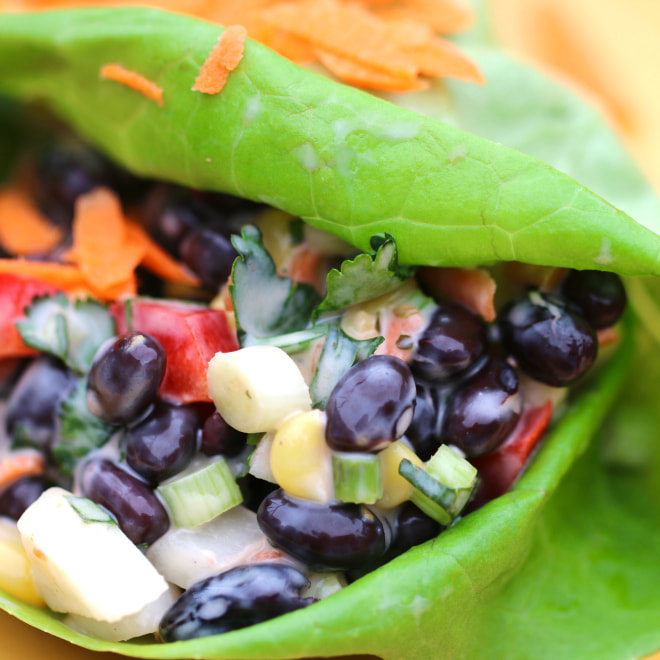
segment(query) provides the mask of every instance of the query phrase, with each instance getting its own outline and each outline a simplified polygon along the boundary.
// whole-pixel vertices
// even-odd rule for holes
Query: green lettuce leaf
[[[660,650],[660,629],[657,623],[657,613],[660,609],[660,563],[658,559],[660,544],[660,447],[657,437],[660,420],[657,396],[660,386],[660,364],[657,340],[642,331],[637,333],[635,358],[621,396],[589,450],[570,471],[538,519],[529,558],[512,579],[499,591],[483,601],[480,612],[474,619],[478,622],[477,635],[493,660],[553,659],[566,657],[605,660],[637,659]]]
[[[659,239],[651,213],[634,209],[646,189],[615,185],[630,170],[597,125],[593,138],[604,146],[592,163],[594,175],[603,172],[602,183],[588,177],[578,149],[561,163],[555,137],[539,138],[540,155],[610,199],[637,215],[644,228],[589,190],[537,160],[301,71],[253,43],[221,95],[207,98],[187,92],[220,29],[201,22],[145,10],[113,10],[2,17],[0,24],[0,90],[23,99],[44,99],[88,139],[137,172],[205,188],[225,190],[281,207],[368,250],[371,234],[387,231],[395,235],[403,263],[470,265],[511,258],[536,263],[612,269],[625,274],[658,274]],[[660,610],[654,549],[658,547],[657,499],[658,452],[647,443],[657,427],[652,399],[625,400],[617,410],[613,404],[623,385],[636,339],[630,330],[621,349],[570,405],[523,478],[511,492],[465,518],[437,539],[409,552],[328,599],[285,617],[218,637],[166,645],[147,643],[107,643],[73,633],[56,615],[0,595],[0,606],[31,624],[88,648],[156,658],[278,659],[369,652],[387,660],[534,657],[629,658],[660,648],[656,613]],[[463,93],[463,127],[518,148],[527,148],[504,109],[489,123],[488,96],[472,102],[484,104],[483,113],[466,111],[472,89],[449,85],[458,107]],[[163,108],[111,82],[98,80],[100,65],[117,60],[162,84],[166,96]],[[599,462],[596,449],[578,461],[605,415],[615,411],[608,429],[618,431]],[[529,74],[544,91],[529,105],[534,117],[552,103],[554,92]],[[505,80],[513,64],[493,51],[491,75]],[[640,384],[655,355],[643,352],[643,368],[626,387]],[[630,437],[631,418],[638,434],[632,450],[619,442]],[[570,101],[565,111],[568,120],[576,109]],[[613,199],[634,189],[629,201]],[[633,472],[635,452],[643,457]],[[543,120],[527,132],[533,138]]]
[[[602,196],[656,233],[660,233],[660,200],[597,108],[590,105],[574,91],[564,86],[557,80],[520,61],[491,43],[473,43],[466,48],[479,63],[489,82],[482,87],[451,80],[433,82],[432,88],[426,92],[401,95],[382,95],[386,99],[413,110],[541,159]]]
[[[339,269],[332,269],[326,277],[327,294],[317,308],[316,313],[341,309],[367,301],[396,289],[414,274],[414,270],[409,267],[401,267],[398,262],[398,254],[396,242],[390,234],[382,236],[373,236],[370,242],[378,244],[374,255],[362,253],[353,258],[343,261]]]
[[[372,234],[386,231],[395,236],[403,264],[473,265],[508,260],[584,268],[597,267],[631,275],[660,274],[660,237],[570,178],[541,161],[300,69],[257,43],[247,43],[244,57],[220,95],[208,96],[190,91],[198,71],[222,29],[198,20],[148,9],[112,9],[4,15],[0,24],[0,91],[26,99],[43,99],[86,138],[138,174],[175,180],[195,187],[227,191],[279,207],[366,250]],[[98,76],[102,65],[116,61],[158,83],[165,93],[162,107],[132,90]]]

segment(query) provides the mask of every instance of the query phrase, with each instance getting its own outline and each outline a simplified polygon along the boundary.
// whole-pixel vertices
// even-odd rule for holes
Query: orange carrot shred
[[[368,66],[359,64],[355,62],[332,53],[317,48],[314,52],[321,63],[338,78],[353,86],[393,92],[400,92],[423,91],[431,85],[428,81],[418,78],[403,78],[389,75],[385,72],[376,70]]]
[[[14,259],[0,259],[0,273],[2,273],[34,278],[51,284],[56,287],[64,289],[70,292],[79,293],[88,292],[89,288],[85,277],[78,267],[54,262],[36,261],[18,258]]]
[[[0,459],[0,488],[3,488],[19,478],[30,475],[41,475],[44,471],[44,460],[42,455],[38,452],[34,450],[27,450],[10,454]]]
[[[141,265],[156,275],[169,282],[177,283],[194,286],[199,286],[199,279],[192,274],[184,265],[174,259],[157,244],[151,238],[148,234],[141,226],[134,222],[127,222],[127,233],[137,241],[141,241],[144,247],[144,252]]]
[[[319,60],[338,78],[354,86],[398,92],[416,91],[427,88],[429,83],[421,77],[451,77],[470,82],[483,83],[483,75],[471,59],[451,44],[438,39],[438,35],[452,34],[468,29],[474,22],[475,12],[466,0],[240,0],[191,0],[185,3],[180,0],[151,0],[149,4],[171,11],[178,11],[223,25],[242,26],[251,36],[299,65]],[[217,44],[201,68],[192,90],[215,95],[221,91],[231,71],[241,59],[244,37],[230,33],[224,46]],[[103,68],[108,77],[130,86],[162,105],[162,89],[133,71],[111,64]],[[89,4],[89,0],[20,0],[21,8],[36,9],[51,6]],[[103,3],[122,4],[121,0],[103,0]],[[136,4],[136,0],[128,0],[128,4]],[[416,29],[419,33],[411,39]]]
[[[304,39],[297,37],[286,31],[271,25],[261,23],[253,33],[253,39],[264,43],[284,57],[298,64],[306,64],[312,62],[316,59],[315,50],[310,42]]]
[[[0,243],[9,254],[20,256],[25,256],[41,254],[47,252],[59,244],[63,237],[63,232],[50,223],[40,212],[25,193],[15,188],[6,188],[0,191]]]
[[[264,20],[300,38],[308,40],[321,49],[385,72],[391,76],[414,79],[418,73],[418,68],[411,57],[400,51],[392,41],[389,34],[389,26],[358,5],[343,4],[335,0],[304,0],[300,2],[282,2],[263,11]]]
[[[191,90],[213,95],[221,92],[230,74],[239,64],[243,56],[245,40],[247,36],[247,30],[241,25],[231,25],[223,32],[202,66]]]
[[[450,77],[468,82],[483,84],[485,80],[483,74],[476,63],[453,43],[447,40],[436,37],[422,46],[403,46],[403,50],[411,55],[418,66],[421,73],[434,77]]]
[[[99,188],[78,198],[76,203],[73,226],[74,248],[71,254],[93,290],[102,298],[115,297],[118,284],[122,292],[126,282],[132,280],[134,271],[142,259],[145,251],[144,244],[130,235],[126,228],[127,222],[122,212],[120,203],[117,197],[107,189]],[[126,289],[132,291],[133,287]]]
[[[149,80],[140,74],[124,67],[118,64],[107,64],[101,67],[100,74],[101,78],[115,81],[132,89],[158,104],[159,106],[163,106],[163,89],[153,82]]]
[[[471,6],[461,0],[408,0],[402,1],[384,0],[357,0],[362,4],[368,7],[380,17],[390,21],[398,21],[404,19],[412,19],[425,23],[438,33],[445,34],[457,33],[468,29],[474,22],[474,11]]]
[[[473,268],[447,267],[421,267],[419,271],[419,277],[421,282],[433,297],[452,299],[463,305],[489,322],[494,321],[496,314],[494,300],[496,289],[496,283],[487,270]]]
[[[324,257],[306,243],[302,243],[293,250],[287,263],[279,272],[295,282],[310,284],[320,291],[325,287],[324,269]]]
[[[420,332],[424,324],[424,320],[418,309],[412,306],[400,305],[401,310],[398,314],[395,307],[395,314],[385,328],[381,328],[385,335],[384,340],[378,347],[374,353],[378,355],[390,355],[398,358],[406,362],[410,361],[414,354],[412,341],[401,342],[402,338],[408,338]]]

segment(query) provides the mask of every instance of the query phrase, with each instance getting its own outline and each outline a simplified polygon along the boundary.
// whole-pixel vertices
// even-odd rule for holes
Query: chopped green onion
[[[116,525],[118,523],[108,513],[92,500],[87,498],[73,495],[66,495],[65,498],[70,505],[85,523],[103,523]]]
[[[381,464],[379,457],[375,454],[361,453],[337,452],[332,454],[333,476],[335,497],[342,502],[373,504],[383,496],[383,484]]]
[[[429,461],[424,469],[415,466],[407,459],[402,460],[398,472],[414,486],[410,500],[425,513],[443,525],[448,525],[458,516],[471,497],[477,482],[477,471],[471,464],[444,444]]]
[[[179,527],[192,528],[209,521],[242,502],[243,498],[240,490],[225,459],[220,458],[199,469],[176,477],[160,485],[157,490],[168,506],[174,523]]]
[[[454,498],[451,490],[429,475],[421,468],[414,466],[408,459],[403,459],[399,466],[399,473],[414,486],[410,500],[427,515],[443,525],[450,525],[452,518],[443,504]]]
[[[456,493],[454,501],[448,508],[450,515],[457,516],[469,500],[476,485],[478,474],[475,467],[453,449],[443,444],[429,460],[426,465],[425,471]]]

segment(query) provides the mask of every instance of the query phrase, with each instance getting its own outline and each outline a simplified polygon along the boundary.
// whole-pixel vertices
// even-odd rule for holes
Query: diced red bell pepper
[[[36,279],[27,277],[3,273],[0,277],[0,358],[32,356],[38,352],[25,345],[15,325],[16,321],[25,318],[25,310],[32,302],[35,297],[54,294],[61,290],[56,287]]]
[[[501,495],[509,490],[519,475],[532,451],[542,436],[549,424],[552,412],[552,403],[549,399],[545,404],[524,410],[518,423],[509,437],[495,450],[476,458],[471,461],[478,470],[481,481],[470,508],[475,508]]]
[[[171,301],[137,298],[113,305],[112,312],[116,320],[118,334],[131,330],[146,333],[159,340],[165,349],[167,360],[165,375],[158,394],[163,398],[177,403],[189,403],[210,400],[207,383],[207,369],[209,360],[218,352],[230,352],[240,348],[235,333],[231,328],[224,311],[211,309],[200,305]]]

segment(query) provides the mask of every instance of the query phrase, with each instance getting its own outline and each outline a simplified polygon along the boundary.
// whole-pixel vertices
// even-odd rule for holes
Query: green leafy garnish
[[[310,392],[313,406],[317,408],[324,408],[333,389],[342,376],[356,363],[370,357],[383,340],[382,336],[365,340],[359,340],[352,338],[335,325],[330,325],[327,329],[327,333],[317,367],[310,385]]]
[[[377,246],[374,255],[363,253],[350,260],[343,261],[339,270],[333,268],[328,274],[326,280],[327,294],[317,308],[317,312],[336,310],[367,301],[394,290],[414,274],[414,268],[399,266],[396,242],[391,234],[386,234]],[[379,237],[373,236],[371,244]]]
[[[89,411],[86,401],[86,392],[87,384],[86,379],[81,379],[77,385],[62,402],[58,416],[60,424],[60,429],[51,449],[53,457],[63,474],[72,476],[78,461],[94,449],[101,447],[108,441],[115,431],[116,427],[103,422]]]
[[[273,260],[263,245],[260,231],[255,227],[249,225],[243,228],[241,236],[233,236],[232,241],[239,255],[233,266],[230,290],[238,324],[242,332],[258,338],[287,333],[303,329],[308,325],[313,310],[319,302],[320,296],[312,286],[293,282],[292,280],[278,275]]]
[[[94,300],[81,300],[71,301],[65,294],[59,293],[52,296],[47,296],[35,299],[26,311],[26,320],[17,321],[16,325],[25,343],[35,349],[49,353],[59,358],[73,371],[79,374],[86,374],[91,366],[95,353],[104,342],[114,336],[116,331],[115,322],[106,306]]]

